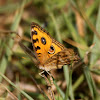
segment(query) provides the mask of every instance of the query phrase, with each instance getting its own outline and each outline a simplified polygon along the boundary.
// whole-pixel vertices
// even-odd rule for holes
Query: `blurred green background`
[[[51,36],[63,44],[68,48],[73,48],[79,55],[82,60],[85,64],[80,63],[75,67],[73,71],[65,65],[62,69],[50,71],[54,79],[54,85],[51,87],[54,92],[54,96],[56,100],[100,100],[100,44],[100,9],[99,4],[100,6],[100,0],[51,0],[53,1],[47,0],[0,0],[0,100],[37,100],[45,100],[50,99],[47,94],[48,88],[47,90],[47,85],[44,78],[43,78],[38,74],[42,71],[36,67],[31,60],[27,54],[22,50],[18,44],[18,41],[21,41],[25,45],[31,49],[32,49],[30,34],[30,27],[32,22],[37,23],[44,28],[49,32]],[[17,31],[21,38],[18,38],[15,33],[9,31]],[[43,90],[42,94],[37,85]],[[31,74],[35,81],[30,77],[30,73]]]

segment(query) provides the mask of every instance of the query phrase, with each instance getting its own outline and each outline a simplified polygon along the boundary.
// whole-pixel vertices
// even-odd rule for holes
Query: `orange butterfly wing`
[[[34,50],[36,53],[36,55],[41,64],[43,64],[51,57],[62,50],[64,47],[62,46],[58,47],[60,46],[56,44],[58,44],[58,41],[55,45],[53,42],[54,41],[51,37],[48,32],[35,23],[32,23],[31,28],[31,37],[33,45]]]

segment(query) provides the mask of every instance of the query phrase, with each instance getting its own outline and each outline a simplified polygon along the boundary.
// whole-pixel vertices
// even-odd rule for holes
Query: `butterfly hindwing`
[[[79,59],[78,55],[76,55],[74,51],[72,50],[74,49],[69,49],[65,48],[65,49],[60,52],[59,52],[53,56],[49,59],[47,61],[44,65],[46,71],[47,69],[47,71],[55,68],[56,69],[60,68],[64,65],[68,65],[73,64],[74,61],[74,63],[78,61]],[[43,69],[43,68],[42,67],[42,69]]]

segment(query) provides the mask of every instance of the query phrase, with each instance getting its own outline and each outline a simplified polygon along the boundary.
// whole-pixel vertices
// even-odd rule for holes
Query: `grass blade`
[[[5,76],[1,73],[0,72],[0,76],[1,76],[9,83],[19,91],[28,99],[31,100],[35,100],[32,98],[27,94],[19,88],[13,83]]]
[[[98,39],[98,37],[94,34],[93,44],[94,42],[95,44],[95,45],[93,49],[92,50],[93,53],[91,53],[90,66],[90,67],[94,67],[93,66],[96,62],[97,61],[99,56],[100,56],[100,39]],[[97,31],[100,35],[100,7],[99,5],[98,15],[97,19],[96,28]],[[96,52],[96,53],[95,54],[95,52]]]
[[[97,90],[94,82],[92,78],[89,70],[87,66],[84,68],[84,73],[89,87],[90,91],[92,95],[93,100],[100,100],[100,98],[97,92]]]

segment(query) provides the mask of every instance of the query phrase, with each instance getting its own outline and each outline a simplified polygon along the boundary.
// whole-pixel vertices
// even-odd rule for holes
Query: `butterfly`
[[[36,23],[32,22],[31,27],[31,39],[34,52],[35,52],[35,56],[38,62],[38,67],[43,70],[48,71],[52,70],[50,69],[55,69],[62,68],[63,65],[68,65],[78,61],[80,59],[78,55],[73,51],[73,49],[66,48],[66,47],[59,42],[55,40],[55,39],[50,36],[49,32],[48,32]]]

